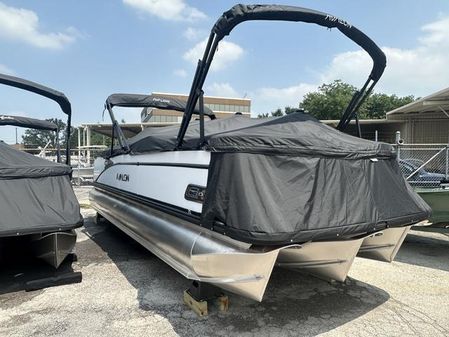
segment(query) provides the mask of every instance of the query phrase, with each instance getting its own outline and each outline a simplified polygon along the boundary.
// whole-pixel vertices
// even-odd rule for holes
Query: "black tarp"
[[[19,116],[5,115],[0,115],[0,125],[8,125],[34,129],[54,131],[56,132],[58,129],[57,125],[49,121]]]
[[[29,91],[48,98],[58,103],[64,113],[71,117],[71,105],[69,101],[66,96],[62,93],[58,91],[40,84],[27,80],[9,75],[4,74],[0,74],[0,84],[2,84],[18,88]]]
[[[430,208],[408,185],[400,172],[394,148],[388,144],[361,139],[343,133],[321,123],[309,115],[301,113],[294,113],[283,117],[263,119],[250,119],[240,116],[205,122],[206,142],[205,149],[212,152],[205,200],[201,217],[201,225],[243,241],[259,244],[280,244],[347,237],[373,232],[391,226],[400,226],[415,223],[429,218]],[[172,150],[176,142],[177,126],[147,129],[129,141],[132,153]],[[199,141],[199,124],[193,121],[189,127],[184,140],[183,150],[195,149]]]
[[[65,165],[49,161],[15,149],[0,141],[0,237],[66,230],[77,227],[82,224],[79,205],[71,186],[70,179],[71,168]]]
[[[175,125],[164,127],[150,127],[145,129],[141,132],[127,141],[132,153],[142,153],[156,151],[170,151],[175,148],[179,129],[179,125]],[[205,121],[205,130],[206,140],[217,134],[231,130],[239,129],[256,125],[267,121],[263,119],[251,119],[238,115],[228,118]],[[184,139],[183,150],[196,149],[200,140],[200,125],[199,121],[192,121],[189,126],[188,130]]]
[[[133,94],[116,93],[109,96],[105,103],[106,106],[115,107],[113,106],[128,107],[157,108],[167,110],[172,110],[184,112],[186,107],[186,102],[183,100],[171,97],[167,97],[162,95],[155,95]],[[204,106],[204,115],[214,118],[216,118],[212,110]],[[198,114],[200,113],[198,105],[195,108],[194,113]]]

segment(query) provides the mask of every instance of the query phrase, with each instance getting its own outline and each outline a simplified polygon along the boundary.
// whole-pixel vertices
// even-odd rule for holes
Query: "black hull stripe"
[[[190,211],[184,208],[180,207],[147,197],[130,192],[129,192],[97,182],[93,182],[94,188],[98,189],[125,199],[129,199],[136,202],[144,204],[155,209],[169,214],[180,218],[181,219],[197,224],[200,224],[200,213]]]
[[[122,165],[141,166],[161,166],[174,167],[191,168],[204,169],[208,169],[210,165],[202,164],[196,164],[180,163],[176,163],[152,162],[146,163],[148,162],[118,162],[120,163],[115,163],[109,167],[118,165]]]

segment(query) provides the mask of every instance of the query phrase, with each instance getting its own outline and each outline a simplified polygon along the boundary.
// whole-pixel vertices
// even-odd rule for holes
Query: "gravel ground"
[[[212,308],[208,317],[199,318],[182,303],[182,293],[190,283],[157,258],[107,223],[97,225],[93,223],[94,212],[87,207],[87,188],[78,188],[77,193],[83,207],[85,227],[78,230],[79,237],[76,249],[79,261],[65,264],[63,268],[83,272],[83,283],[62,286],[31,292],[22,291],[24,281],[52,271],[35,261],[12,264],[0,273],[0,336],[176,336],[308,336],[312,335],[333,336],[449,336],[449,236],[442,234],[412,231],[408,236],[395,261],[391,264],[356,258],[346,284],[330,283],[305,275],[280,269],[274,269],[263,303],[259,303],[230,294],[230,308],[226,314]]]

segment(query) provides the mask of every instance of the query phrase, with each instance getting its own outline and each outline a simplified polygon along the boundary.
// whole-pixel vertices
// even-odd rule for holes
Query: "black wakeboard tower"
[[[46,97],[58,103],[62,110],[67,116],[66,145],[66,164],[70,166],[70,140],[71,118],[71,105],[68,99],[63,93],[37,83],[20,78],[4,74],[0,74],[0,84],[2,84],[14,87],[35,93],[42,96]],[[31,123],[29,127],[36,128],[31,125],[36,125],[36,123],[29,120]],[[46,126],[50,127],[49,125]]]
[[[240,4],[234,6],[219,18],[213,27],[202,58],[198,64],[189,95],[186,109],[177,138],[177,149],[182,148],[183,140],[193,113],[193,109],[198,103],[202,104],[203,86],[217,48],[220,41],[233,30],[235,26],[245,21],[265,20],[278,21],[286,21],[312,23],[329,28],[336,28],[346,36],[365,50],[373,60],[372,70],[367,80],[361,89],[355,93],[340,120],[337,129],[343,132],[355,116],[358,124],[357,112],[363,102],[367,98],[382,75],[386,65],[386,57],[380,48],[365,34],[344,20],[329,14],[301,7],[277,5],[244,5]],[[358,126],[358,132],[360,137],[360,130]]]
[[[158,95],[131,94],[123,93],[116,93],[110,95],[106,100],[105,105],[105,109],[108,110],[112,123],[112,139],[110,151],[112,156],[114,145],[114,139],[117,135],[119,145],[125,152],[129,152],[130,150],[128,143],[113,112],[113,106],[132,108],[155,108],[165,110],[173,110],[182,112],[186,112],[186,102],[180,99]],[[212,110],[206,107],[202,103],[193,109],[192,114],[197,114],[201,116],[207,115],[211,119],[215,119],[215,116]],[[205,121],[202,117],[201,121]]]

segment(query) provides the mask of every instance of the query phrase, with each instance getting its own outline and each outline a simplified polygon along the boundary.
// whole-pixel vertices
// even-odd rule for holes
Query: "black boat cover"
[[[0,125],[9,125],[27,128],[54,131],[56,132],[58,129],[57,125],[49,121],[19,116],[5,115],[0,115]]]
[[[48,98],[58,103],[64,113],[70,116],[71,114],[71,105],[69,101],[66,96],[62,93],[58,91],[37,83],[31,81],[16,77],[4,74],[0,74],[0,84],[3,84],[14,87],[29,91]]]
[[[352,25],[344,20],[329,14],[306,8],[282,5],[258,4],[251,5],[237,4],[227,11],[218,19],[213,28],[213,31],[221,40],[224,35],[229,35],[235,26],[245,21],[260,20],[274,20],[313,23],[329,28],[336,28],[368,52],[374,62],[372,71],[370,76],[377,81],[380,78],[384,70],[386,63],[385,55],[369,37]]]
[[[106,99],[105,106],[115,107],[113,106],[128,107],[157,108],[167,110],[172,110],[184,112],[186,107],[186,101],[172,97],[168,97],[161,95],[128,94],[120,93],[112,94]],[[213,120],[215,117],[213,111],[207,107],[204,107],[204,115],[211,117]],[[198,103],[194,110],[195,115],[200,113]]]
[[[402,226],[428,219],[431,209],[411,188],[404,179],[399,168],[394,147],[386,143],[374,142],[350,136],[324,124],[307,114],[294,113],[282,117],[265,119],[253,119],[237,116],[226,119],[205,122],[206,148],[211,154],[206,195],[201,216],[201,225],[239,240],[257,244],[279,244],[349,237],[373,232],[391,226]],[[137,152],[173,150],[175,144],[178,127],[149,128],[130,140],[131,152]],[[195,149],[199,140],[199,123],[191,123],[184,139],[183,150]]]
[[[15,149],[0,141],[0,237],[8,236],[50,232],[72,229],[81,225],[82,221],[78,202],[72,189],[70,181],[71,168],[65,165],[49,161]]]

